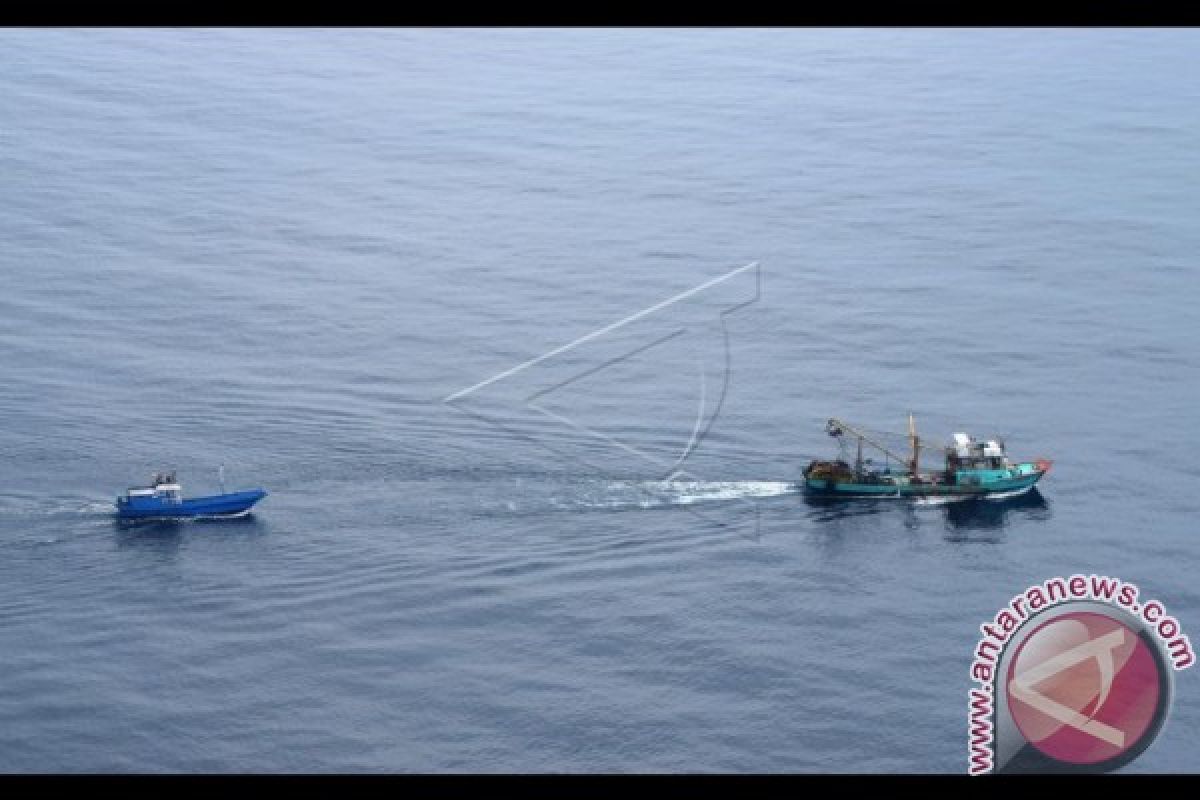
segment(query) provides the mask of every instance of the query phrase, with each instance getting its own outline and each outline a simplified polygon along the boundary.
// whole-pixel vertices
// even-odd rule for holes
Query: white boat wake
[[[0,516],[24,517],[81,516],[87,517],[114,513],[115,507],[111,502],[66,502],[57,499],[45,500],[28,497],[0,497]]]
[[[1013,490],[1004,492],[991,493],[984,496],[986,500],[999,500],[1019,496],[1027,493],[1035,487],[1031,485],[1023,488]]]
[[[918,506],[936,507],[965,501],[971,499],[971,496],[963,495],[965,496],[938,496],[912,497],[913,505]]]
[[[773,497],[797,493],[799,489],[796,483],[783,481],[650,481],[639,484],[640,489],[648,494],[660,496],[673,504],[684,505],[700,502],[724,500]]]
[[[581,490],[571,499],[552,498],[552,503],[558,508],[581,508],[619,510],[664,508],[739,500],[775,497],[800,493],[801,489],[796,483],[787,481],[610,481]]]

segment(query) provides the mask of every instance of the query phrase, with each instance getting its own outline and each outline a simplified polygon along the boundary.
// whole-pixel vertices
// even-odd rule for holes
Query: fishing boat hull
[[[155,497],[117,498],[117,517],[121,519],[212,517],[237,516],[249,512],[252,507],[268,493],[264,489],[253,489],[212,496],[183,499],[177,502],[167,502]]]
[[[997,495],[1007,495],[1030,490],[1049,470],[1029,464],[1031,468],[1011,477],[975,483],[947,483],[927,481],[913,481],[907,477],[899,477],[890,482],[859,483],[822,478],[805,478],[805,491],[813,496],[832,497],[961,497]]]

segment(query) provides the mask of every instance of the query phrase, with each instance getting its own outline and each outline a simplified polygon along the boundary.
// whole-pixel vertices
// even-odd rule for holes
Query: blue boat
[[[268,494],[264,489],[257,488],[202,497],[182,498],[182,488],[172,473],[156,473],[150,486],[132,487],[116,499],[117,516],[121,519],[181,518],[198,517],[234,517],[247,514],[257,502]]]
[[[856,443],[856,456],[852,464],[846,456],[835,460],[813,460],[804,470],[804,488],[809,495],[820,497],[931,497],[1012,496],[1029,491],[1049,472],[1052,462],[1044,458],[1016,463],[1007,456],[1003,441],[998,438],[978,440],[964,433],[954,433],[952,442],[943,449],[923,444],[910,414],[908,438],[912,449],[904,455],[882,444],[874,437],[837,419],[829,419],[826,432],[844,444],[848,438]],[[921,450],[937,450],[944,458],[944,466],[939,469],[921,471],[919,467]],[[864,445],[885,455],[891,463],[881,469],[871,460],[863,457]]]

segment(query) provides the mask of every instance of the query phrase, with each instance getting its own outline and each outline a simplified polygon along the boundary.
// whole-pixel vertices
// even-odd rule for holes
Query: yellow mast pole
[[[919,438],[916,431],[914,415],[910,411],[909,418],[909,435],[912,447],[911,472],[915,477],[918,471],[919,449]]]

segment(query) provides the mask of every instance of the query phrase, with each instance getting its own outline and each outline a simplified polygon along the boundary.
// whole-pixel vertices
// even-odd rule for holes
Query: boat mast
[[[918,470],[919,450],[919,438],[916,431],[915,420],[913,415],[910,411],[909,418],[909,436],[912,448],[911,473],[915,476]]]

